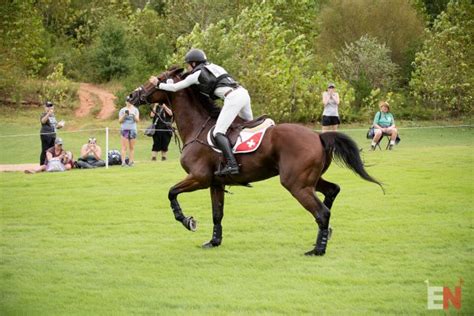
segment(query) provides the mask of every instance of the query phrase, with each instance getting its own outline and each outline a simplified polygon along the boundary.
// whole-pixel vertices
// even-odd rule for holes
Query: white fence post
[[[105,154],[106,169],[108,169],[109,165],[108,159],[109,147],[109,129],[110,128],[106,127],[106,156]]]

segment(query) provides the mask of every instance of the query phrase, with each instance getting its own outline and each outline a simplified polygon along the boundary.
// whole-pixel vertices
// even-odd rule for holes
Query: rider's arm
[[[176,83],[160,83],[158,87],[161,90],[169,91],[171,92],[175,92],[188,87],[194,84],[198,84],[199,83],[198,79],[201,72],[200,70],[188,76],[183,80]]]

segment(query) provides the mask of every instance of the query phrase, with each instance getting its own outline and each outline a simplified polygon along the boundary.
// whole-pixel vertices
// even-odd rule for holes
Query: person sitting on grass
[[[100,159],[102,154],[101,147],[97,143],[96,138],[92,137],[88,139],[88,143],[83,145],[81,149],[81,153],[80,157],[77,162],[77,166],[80,168],[90,168],[105,167],[105,161]]]
[[[380,140],[383,135],[390,135],[390,141],[389,150],[392,150],[394,145],[396,144],[396,140],[398,135],[398,131],[395,125],[394,117],[390,111],[389,103],[385,101],[381,101],[379,104],[380,111],[378,111],[375,115],[373,123],[375,130],[374,136],[372,140],[371,147],[372,150],[375,150],[377,144]]]
[[[46,152],[46,160],[45,164],[41,165],[37,169],[33,169],[25,170],[25,173],[32,174],[45,171],[50,172],[55,172],[64,171],[72,169],[74,165],[73,156],[71,152],[63,150],[63,142],[61,138],[56,138],[55,142],[54,147],[49,148]]]

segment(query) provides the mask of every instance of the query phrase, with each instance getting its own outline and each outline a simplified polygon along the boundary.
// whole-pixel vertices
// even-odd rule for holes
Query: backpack
[[[121,165],[121,155],[119,151],[117,150],[109,150],[108,155],[108,164],[111,165]]]

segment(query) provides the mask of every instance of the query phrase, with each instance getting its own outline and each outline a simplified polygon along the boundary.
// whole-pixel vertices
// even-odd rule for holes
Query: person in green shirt
[[[380,111],[377,112],[374,117],[373,125],[375,129],[375,133],[371,145],[371,149],[375,150],[377,144],[383,135],[390,135],[390,141],[389,150],[392,150],[395,144],[398,133],[392,113],[390,113],[390,108],[389,103],[385,101],[381,101],[379,104]]]

